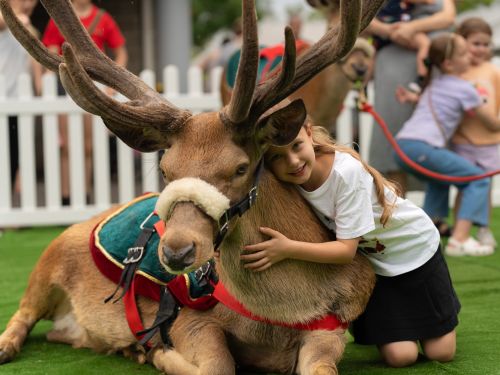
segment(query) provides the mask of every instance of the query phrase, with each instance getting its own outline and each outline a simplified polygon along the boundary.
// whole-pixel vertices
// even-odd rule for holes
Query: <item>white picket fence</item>
[[[6,99],[3,81],[0,76],[0,227],[13,227],[70,224],[84,220],[118,203],[125,202],[144,192],[158,191],[162,188],[157,166],[159,153],[138,153],[117,140],[117,178],[113,177],[110,171],[109,133],[99,117],[93,117],[93,202],[87,204],[86,197],[90,192],[85,191],[84,152],[82,111],[69,97],[57,97],[56,80],[54,74],[46,74],[43,84],[44,91],[41,97],[33,97],[29,76],[22,76],[18,83],[18,99]],[[179,94],[179,79],[176,67],[170,65],[164,69],[163,82],[168,100],[178,106],[196,112],[219,110],[220,106],[219,86],[221,69],[214,70],[210,77],[210,93],[203,92],[203,78],[200,70],[193,66],[188,73],[188,94]],[[69,149],[71,206],[61,206],[60,169],[60,152],[57,114],[69,114]],[[19,156],[21,187],[19,197],[11,190],[8,126],[8,116],[18,116],[19,146]],[[348,95],[345,104],[345,109],[337,123],[337,142],[351,145],[353,136],[352,115],[353,95]],[[361,154],[367,161],[373,120],[366,114],[359,114],[359,142]],[[143,71],[140,77],[153,88],[156,81],[153,71]],[[496,177],[494,200],[500,206],[500,177]],[[408,197],[418,204],[422,202],[422,192],[411,192]],[[42,144],[43,161],[37,161],[36,144]],[[37,164],[43,164],[43,180],[37,177]],[[35,139],[38,125],[42,127],[43,139]]]

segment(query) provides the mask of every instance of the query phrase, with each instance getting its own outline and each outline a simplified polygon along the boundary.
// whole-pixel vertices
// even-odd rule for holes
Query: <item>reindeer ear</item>
[[[301,99],[297,99],[286,106],[277,110],[271,114],[261,119],[257,124],[257,135],[261,143],[264,143],[277,146],[283,146],[289,144],[295,139],[306,119],[307,113],[304,103]]]
[[[121,140],[130,147],[141,152],[152,152],[164,149],[168,147],[168,142],[164,134],[153,128],[137,128],[127,127],[120,123],[116,123],[111,120],[103,118],[103,120],[108,128]]]

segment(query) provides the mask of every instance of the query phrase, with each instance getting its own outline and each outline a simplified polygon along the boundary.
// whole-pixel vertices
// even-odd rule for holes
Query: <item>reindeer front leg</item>
[[[217,320],[211,312],[205,312],[195,311],[188,308],[183,308],[169,332],[175,349],[166,351],[158,350],[152,357],[154,366],[170,375],[235,375],[235,367],[234,360],[228,348],[227,343],[221,322]]]
[[[340,360],[344,351],[346,339],[343,331],[339,329],[334,331],[314,331],[305,333],[302,341],[302,345],[299,351],[297,367],[297,373],[300,375],[338,375],[337,364]]]

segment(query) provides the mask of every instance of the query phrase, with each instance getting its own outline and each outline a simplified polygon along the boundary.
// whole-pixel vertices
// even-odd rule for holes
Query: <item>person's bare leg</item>
[[[84,123],[84,146],[85,168],[85,182],[86,194],[88,198],[91,195],[92,189],[93,174],[93,170],[92,143],[92,115],[89,114],[85,114],[83,119]]]
[[[416,58],[417,72],[418,76],[424,77],[427,75],[428,69],[424,61],[428,56],[430,45],[430,40],[425,33],[417,33],[414,37],[414,44],[417,50]]]
[[[68,119],[67,115],[58,115],[59,123],[60,148],[61,168],[61,193],[64,203],[69,202],[70,196],[70,190],[69,167],[69,148],[68,125]]]
[[[413,364],[417,361],[419,352],[417,342],[411,341],[401,341],[380,345],[378,348],[383,360],[387,363],[388,366],[398,368],[405,367],[409,366]]]
[[[452,238],[460,242],[464,242],[466,240],[470,237],[470,233],[472,226],[472,222],[468,220],[460,219],[458,219],[455,223],[454,229],[453,231]]]
[[[441,362],[448,362],[454,359],[456,348],[456,334],[455,330],[454,330],[440,337],[424,340],[421,341],[422,348],[426,357],[430,360],[433,360]]]

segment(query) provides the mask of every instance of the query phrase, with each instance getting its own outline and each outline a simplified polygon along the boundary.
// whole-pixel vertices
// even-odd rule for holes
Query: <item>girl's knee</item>
[[[402,342],[396,342],[383,345],[379,347],[379,350],[383,359],[388,366],[398,368],[410,366],[416,362],[418,358],[418,347],[416,342],[408,341]]]
[[[442,363],[449,362],[453,360],[455,355],[455,350],[442,350],[442,351],[427,353],[426,356],[429,360],[433,361],[437,361]]]
[[[442,362],[448,362],[453,360],[455,355],[456,347],[456,334],[454,330],[445,335],[437,338],[426,340],[422,342],[422,346],[425,356],[430,360]]]

